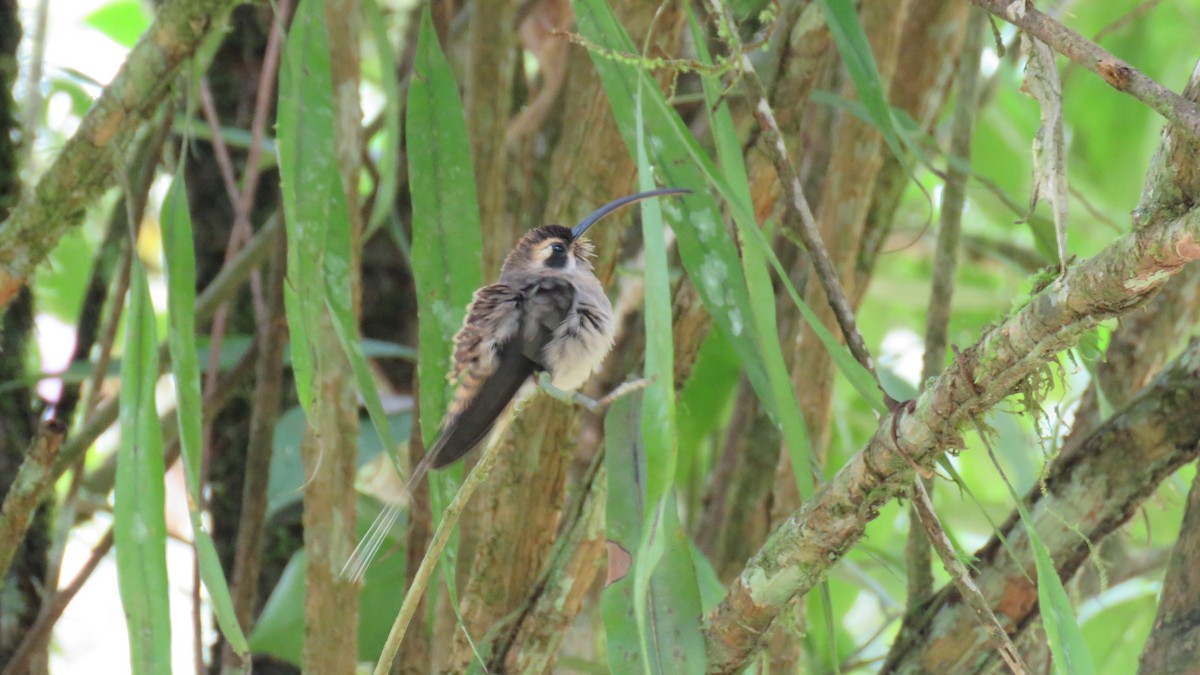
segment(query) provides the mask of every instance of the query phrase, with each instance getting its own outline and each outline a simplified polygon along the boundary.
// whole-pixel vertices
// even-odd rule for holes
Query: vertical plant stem
[[[421,480],[411,487],[408,518],[409,528],[405,551],[406,561],[405,574],[407,587],[414,587],[424,553],[430,545],[432,525],[431,500],[429,481]],[[399,646],[400,658],[396,660],[392,671],[393,675],[423,675],[431,670],[432,664],[430,637],[423,629],[406,635]],[[409,466],[417,467],[425,454],[419,408],[419,396],[413,396],[412,426],[408,450],[409,454]],[[426,614],[429,594],[422,592],[414,613]],[[414,373],[412,391],[419,391],[419,376]]]
[[[314,673],[353,673],[357,661],[358,585],[340,573],[354,546],[356,511],[354,481],[357,455],[358,405],[349,359],[337,335],[330,306],[320,298],[308,298],[316,310],[315,331],[310,336],[317,355],[313,386],[315,398],[302,447],[303,462],[308,479],[304,499],[306,570],[304,669]],[[319,18],[323,15],[327,32],[332,104],[332,144],[327,140],[320,145],[335,152],[347,213],[332,214],[327,239],[344,238],[350,243],[345,280],[332,280],[326,269],[317,269],[309,291],[317,291],[335,283],[349,283],[353,307],[357,308],[361,222],[357,184],[361,144],[361,114],[358,97],[358,31],[361,13],[356,0],[309,1],[319,6],[298,10]],[[350,232],[335,232],[333,228],[347,228]]]
[[[283,374],[283,351],[287,341],[283,302],[284,265],[282,233],[276,233],[273,261],[266,291],[267,314],[259,317],[257,338],[259,355],[255,368],[255,386],[245,464],[245,475],[233,570],[232,596],[236,615],[244,631],[249,632],[258,595],[271,459],[274,439],[274,428],[280,412]],[[223,669],[235,669],[242,665],[227,643],[223,650]]]
[[[443,514],[425,555],[406,594],[400,610],[394,622],[374,671],[374,675],[387,675],[409,625],[424,595],[430,579],[444,549],[465,507],[476,490],[487,478],[497,461],[500,448],[507,445],[501,440],[505,434],[498,433],[493,436],[494,442],[489,443],[478,462],[466,478]]]
[[[970,162],[972,137],[977,107],[980,61],[987,14],[978,8],[971,8],[957,76],[957,104],[952,120],[950,148],[940,214],[939,227],[933,266],[933,277],[926,320],[924,357],[921,385],[942,372],[948,345],[948,332],[956,274],[961,224]],[[921,528],[910,527],[906,548],[906,558],[908,575],[907,612],[911,614],[917,611],[933,592],[930,544]],[[931,493],[934,485],[932,479],[918,478],[923,483],[922,488]],[[910,506],[910,522],[917,521],[916,500]]]

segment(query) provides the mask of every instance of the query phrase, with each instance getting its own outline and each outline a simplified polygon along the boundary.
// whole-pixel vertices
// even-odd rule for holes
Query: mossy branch
[[[34,438],[0,510],[0,583],[1,585],[27,531],[34,512],[47,488],[53,481],[53,465],[66,433],[66,425],[55,419],[42,424]]]
[[[905,493],[913,471],[906,456],[926,468],[950,448],[961,446],[959,427],[1014,392],[1026,379],[1099,322],[1137,307],[1184,265],[1200,257],[1200,210],[1194,210],[1160,227],[1146,228],[1121,238],[1094,257],[1072,266],[1061,279],[1049,285],[1022,308],[988,331],[910,405],[901,408],[884,418],[872,440],[805,506],[788,518],[751,560],[719,606],[705,620],[711,672],[736,672],[759,647],[759,639],[784,608],[825,578],[831,568],[861,538],[867,524],[877,516],[881,507]]]
[[[976,5],[1012,24],[1051,47],[1055,51],[1098,75],[1113,88],[1139,100],[1181,128],[1190,136],[1200,139],[1200,108],[1197,104],[1170,90],[1135,68],[1036,8],[1031,1],[1013,2],[1009,0],[970,0]]]
[[[1091,542],[1097,542],[1121,526],[1155,493],[1155,488],[1180,467],[1197,458],[1200,423],[1193,412],[1200,403],[1200,341],[1195,340],[1122,410],[1057,459],[1042,485],[1035,485],[1023,499],[1033,517],[1038,538],[1047,546],[1061,579],[1069,580],[1091,558]],[[975,612],[952,587],[943,588],[927,605],[921,619],[902,630],[883,667],[883,672],[957,672],[965,668],[985,673],[997,664],[991,640],[981,633],[968,637],[955,627],[969,625]],[[1014,640],[1029,627],[1039,608],[1033,554],[1025,524],[1014,515],[1000,529],[1007,546],[995,535],[976,555],[976,571],[972,579],[991,609]]]
[[[86,209],[112,184],[138,130],[148,122],[166,97],[183,66],[212,32],[222,25],[229,11],[244,0],[169,0],[162,5],[152,25],[133,48],[113,81],[106,87],[36,186],[26,193],[6,223],[0,226],[0,312],[4,309],[57,242],[69,230],[81,223]]]

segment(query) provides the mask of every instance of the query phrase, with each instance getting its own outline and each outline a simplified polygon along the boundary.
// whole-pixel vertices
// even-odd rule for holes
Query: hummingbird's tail
[[[427,452],[421,460],[413,469],[405,485],[403,492],[404,502],[386,504],[355,548],[341,570],[341,576],[354,583],[360,582],[401,514],[414,498],[416,487],[430,469],[435,455]]]
[[[431,468],[438,469],[453,463],[478,445],[488,434],[522,386],[535,371],[536,365],[511,343],[501,354],[495,371],[484,380],[481,387],[458,413],[446,421],[439,436],[427,451],[422,465],[431,460]]]
[[[356,583],[360,582],[401,514],[411,500],[415,489],[430,468],[437,469],[452,463],[471,450],[485,438],[507,406],[537,367],[516,348],[505,350],[494,373],[458,414],[448,420],[437,439],[414,468],[405,485],[404,502],[387,504],[372,524],[343,567],[341,577]]]

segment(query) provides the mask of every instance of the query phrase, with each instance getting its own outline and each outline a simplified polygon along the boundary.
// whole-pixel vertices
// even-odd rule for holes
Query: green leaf
[[[700,349],[689,377],[678,395],[677,416],[677,428],[679,455],[676,481],[686,481],[689,477],[703,479],[703,443],[723,426],[730,401],[739,382],[740,370],[736,355],[732,351],[728,340],[721,331],[710,331]]]
[[[640,426],[641,391],[614,401],[605,418],[606,466],[608,481],[605,531],[609,544],[609,574],[616,577],[601,594],[601,613],[605,626],[609,669],[615,673],[703,673],[705,668],[705,647],[700,628],[702,607],[700,589],[690,545],[677,518],[675,500],[669,493],[653,511],[660,516],[655,526],[661,533],[651,534],[644,531],[644,518],[646,459]],[[641,563],[635,559],[642,541],[656,541],[658,550],[651,552],[659,559],[649,575],[644,594],[636,594],[633,570]]]
[[[641,202],[644,251],[644,326],[646,349],[643,377],[649,381],[643,390],[642,431],[647,456],[646,503],[656,503],[669,491],[674,479],[677,456],[675,425],[674,363],[670,280],[663,219],[659,200],[651,199]],[[645,126],[642,122],[641,87],[636,100],[637,132],[636,154],[639,191],[653,190],[656,186],[646,150]]]
[[[441,50],[427,6],[423,14],[408,96],[406,131],[413,216],[412,256],[418,303],[420,423],[426,444],[431,444],[439,431],[441,419],[453,395],[445,377],[451,366],[453,340],[475,290],[482,285],[481,238],[478,207],[466,125],[457,85]]]
[[[643,113],[651,157],[662,180],[671,187],[690,188],[696,192],[684,199],[686,207],[673,200],[666,200],[660,205],[676,236],[681,259],[715,325],[725,335],[754,388],[768,410],[775,409],[765,367],[759,352],[756,328],[746,315],[749,299],[736,245],[725,228],[720,206],[706,191],[708,181],[696,156],[703,153],[687,128],[662,96],[656,85],[647,82]],[[603,82],[616,122],[632,154],[636,154],[636,117],[634,108],[639,82],[644,76],[635,65],[591,54],[593,63]],[[636,49],[606,3],[595,0],[575,0],[574,4],[579,32],[589,40],[603,47],[629,53]]]
[[[188,494],[188,509],[198,557],[201,578],[208,590],[217,620],[223,634],[243,663],[249,664],[249,649],[237,618],[225,575],[213,541],[203,522],[200,505],[203,501],[200,480],[203,450],[201,425],[203,417],[199,362],[195,342],[195,256],[192,225],[181,164],[164,201],[161,216],[168,297],[168,340],[177,404],[180,446]]]
[[[1034,553],[1037,573],[1039,603],[1048,640],[1054,659],[1055,671],[1063,675],[1088,675],[1095,671],[1086,642],[1076,620],[1074,611],[1047,547],[1039,539],[1031,526],[1032,522],[1022,503],[1018,499],[1018,508],[1021,512]]]
[[[257,619],[249,637],[250,645],[256,654],[265,654],[301,666],[304,639],[305,595],[305,577],[306,559],[303,551],[297,551],[289,560]]]
[[[378,558],[365,573],[360,596],[358,635],[358,657],[360,661],[370,661],[378,656],[402,600],[402,595],[394,592],[395,588],[403,588],[405,581],[405,556],[403,548],[407,523],[403,518],[392,527],[382,548],[389,553]],[[250,646],[256,654],[265,654],[301,666],[304,643],[305,558],[304,551],[298,551],[290,559],[265,604],[249,637]],[[361,539],[383,506],[378,500],[359,496],[357,534]]]
[[[395,453],[397,445],[391,434],[374,380],[361,346],[352,296],[353,258],[351,247],[351,222],[336,156],[334,137],[334,98],[322,2],[304,0],[299,7],[287,41],[280,85],[279,138],[280,168],[287,222],[288,254],[288,282],[285,288],[285,303],[291,337],[292,362],[300,403],[309,412],[314,401],[313,378],[320,355],[313,349],[323,309],[332,317],[332,325],[353,372],[358,389],[373,424],[389,451]]]
[[[364,0],[362,6],[382,72],[379,83],[385,97],[383,137],[382,146],[377,165],[379,175],[374,202],[368,221],[365,237],[369,239],[370,235],[381,225],[393,209],[398,189],[397,177],[400,152],[401,122],[402,116],[399,79],[394,75],[397,71],[394,52],[387,33],[387,24],[376,0]]]
[[[739,194],[703,150],[656,85],[648,79],[645,115],[653,161],[666,182],[676,187],[690,187],[698,192],[687,198],[687,213],[669,201],[662,206],[677,236],[681,258],[715,324],[727,334],[757,395],[775,420],[780,420],[759,347],[755,322],[747,322],[744,310],[751,305],[736,247],[723,226],[721,213],[716,201],[703,192],[708,184],[714,187],[733,212],[735,220],[747,224],[755,223],[753,214]],[[860,394],[878,411],[886,411],[881,394],[870,375],[812,314],[800,297],[759,227],[742,228],[745,241],[756,242],[765,259],[771,264],[791,298],[831,354],[835,364]],[[619,128],[632,150],[636,131],[632,107],[638,80],[645,77],[635,66],[593,54],[593,62],[603,81]],[[594,0],[575,0],[576,17],[581,34],[605,48],[627,53],[634,50],[632,43],[605,3]]]
[[[872,122],[896,157],[907,167],[907,161],[902,149],[900,136],[892,114],[869,42],[855,9],[855,3],[848,0],[818,0],[834,41],[850,75],[861,102]]]
[[[163,444],[155,401],[155,386],[158,374],[157,343],[154,312],[151,305],[145,271],[139,260],[132,265],[125,335],[124,352],[128,365],[122,372],[120,402],[120,439],[114,497],[114,534],[119,588],[129,633],[132,668],[134,675],[167,673],[171,672],[169,592],[166,565],[166,540]]]
[[[742,241],[742,265],[751,302],[749,306],[753,320],[756,324],[760,350],[764,360],[776,408],[776,419],[781,421],[784,439],[800,494],[806,502],[814,491],[812,478],[811,445],[779,339],[776,318],[774,291],[765,258],[770,249],[760,243],[758,226],[754,219],[743,216],[734,218]],[[702,81],[722,171],[740,213],[752,213],[750,188],[742,156],[742,148],[727,103],[720,99],[717,80],[703,76]],[[701,40],[697,42],[698,55],[702,62],[712,62]],[[691,18],[693,31],[700,35],[700,27],[693,14]]]
[[[1028,511],[1023,500],[1004,474],[980,423],[976,420],[976,428],[987,448],[991,458],[1014,502],[1034,555],[1037,578],[1039,605],[1056,673],[1063,675],[1091,675],[1095,670],[1089,649],[1049,550],[1037,535],[1036,522]]]
[[[119,0],[107,4],[87,15],[83,20],[85,24],[96,29],[123,47],[131,48],[151,24],[151,19],[142,2],[135,0]]]
[[[287,282],[285,286],[285,306],[289,329],[294,377],[301,406],[308,412],[315,400],[314,381],[317,356],[314,346],[325,299],[324,268],[323,260],[334,197],[330,191],[341,192],[341,185],[331,186],[330,176],[338,171],[334,149],[332,80],[322,4],[313,0],[303,0],[298,7],[286,43],[281,67],[278,119],[278,151],[287,234]]]
[[[332,207],[324,259],[324,286],[326,305],[333,320],[333,327],[353,372],[357,387],[375,430],[383,441],[387,451],[395,460],[398,456],[398,445],[392,434],[375,382],[363,351],[353,304],[352,278],[353,272],[353,256],[351,248],[351,224],[345,195],[341,188],[340,174],[335,166],[329,176]]]
[[[285,507],[301,500],[303,487],[307,480],[301,456],[301,445],[305,429],[304,410],[299,407],[293,407],[282,414],[275,426],[272,457],[268,488],[268,517],[272,517]],[[360,425],[357,444],[358,452],[356,466],[361,468],[387,449],[373,425]],[[411,434],[412,411],[403,411],[387,416],[392,438],[406,438]]]

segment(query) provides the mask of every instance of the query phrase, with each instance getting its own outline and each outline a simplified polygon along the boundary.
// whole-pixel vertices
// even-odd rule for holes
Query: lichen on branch
[[[111,83],[106,87],[35,187],[25,194],[9,219],[0,228],[0,312],[4,308],[58,241],[71,228],[80,224],[87,208],[109,187],[113,185],[137,132],[152,116],[169,92],[183,66],[210,34],[221,26],[229,11],[245,0],[169,0],[161,6],[152,25],[138,41]]]

